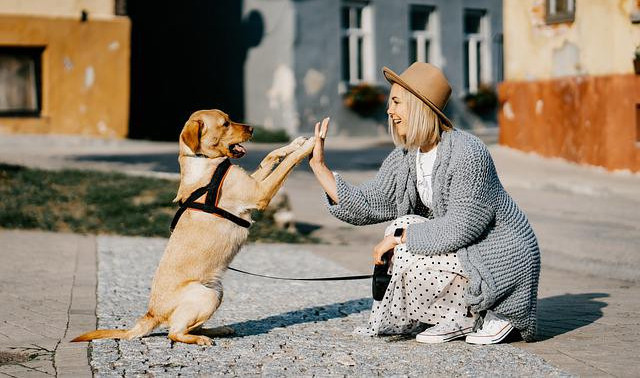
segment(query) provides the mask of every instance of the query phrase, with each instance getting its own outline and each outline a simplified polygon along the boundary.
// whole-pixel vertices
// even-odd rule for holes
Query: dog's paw
[[[309,137],[300,148],[298,151],[302,151],[304,155],[308,155],[312,152],[315,145],[315,143],[316,137]]]
[[[213,344],[213,340],[210,338],[206,336],[198,336],[197,341],[197,345],[206,346],[212,346]]]
[[[298,137],[291,142],[290,145],[297,148],[303,145],[307,139],[307,138],[301,136],[299,137]]]

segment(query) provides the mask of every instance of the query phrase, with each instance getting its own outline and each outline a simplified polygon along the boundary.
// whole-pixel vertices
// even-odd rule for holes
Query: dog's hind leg
[[[219,306],[222,300],[222,287],[219,283],[214,290],[194,281],[185,287],[179,303],[171,315],[169,322],[169,333],[168,337],[173,341],[191,344],[206,345],[212,345],[212,341],[208,336],[190,334],[190,332],[199,329],[203,323],[207,321]]]

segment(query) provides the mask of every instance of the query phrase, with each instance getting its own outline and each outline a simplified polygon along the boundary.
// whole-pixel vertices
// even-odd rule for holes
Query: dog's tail
[[[134,327],[129,330],[119,330],[115,329],[113,330],[107,329],[91,331],[77,337],[70,341],[75,342],[90,341],[96,339],[130,339],[143,336],[152,331],[160,323],[157,319],[148,313],[140,318],[134,326]]]

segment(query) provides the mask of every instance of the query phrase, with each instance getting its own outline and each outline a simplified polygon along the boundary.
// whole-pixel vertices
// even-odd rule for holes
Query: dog
[[[213,345],[210,337],[195,333],[204,332],[200,328],[213,314],[221,304],[223,296],[222,276],[248,236],[248,229],[222,217],[195,209],[187,209],[181,216],[175,227],[153,278],[148,310],[130,330],[95,330],[76,337],[72,342],[109,338],[120,339],[131,339],[144,336],[159,326],[169,327],[168,338],[175,342],[203,345]],[[225,112],[216,109],[197,111],[191,115],[180,134],[179,145],[180,183],[175,201],[185,202],[197,188],[206,186],[220,163],[227,159],[240,158],[245,155],[246,149],[240,144],[249,140],[253,132],[253,127],[231,121]],[[264,210],[275,195],[293,168],[312,152],[316,138],[299,137],[288,145],[270,152],[251,175],[233,164],[228,170],[218,191],[218,206],[245,221],[250,221],[251,210]],[[217,335],[233,333],[229,327],[223,327]]]

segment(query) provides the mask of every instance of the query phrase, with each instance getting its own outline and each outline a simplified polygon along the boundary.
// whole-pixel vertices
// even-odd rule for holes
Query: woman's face
[[[391,88],[389,106],[387,110],[387,113],[391,120],[399,136],[406,137],[408,127],[407,123],[409,117],[409,113],[407,104],[401,100],[400,93],[405,89],[394,83]]]

